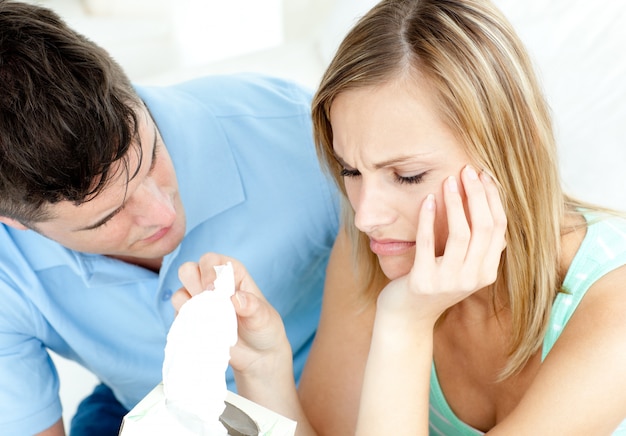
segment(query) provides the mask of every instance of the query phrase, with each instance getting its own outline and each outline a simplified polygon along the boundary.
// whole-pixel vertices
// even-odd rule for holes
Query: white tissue
[[[193,297],[182,306],[168,333],[163,368],[163,387],[167,409],[182,424],[195,434],[209,436],[228,435],[225,428],[218,420],[225,407],[224,401],[227,394],[225,375],[230,358],[230,349],[237,342],[237,317],[230,297],[235,293],[234,275],[232,265],[229,261],[227,264],[214,267],[217,274],[213,290],[207,290]]]

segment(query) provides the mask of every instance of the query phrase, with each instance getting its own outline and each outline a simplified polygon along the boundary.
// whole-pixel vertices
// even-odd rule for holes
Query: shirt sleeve
[[[33,434],[40,432],[54,424],[63,415],[59,395],[59,379],[53,363],[45,347],[35,334],[38,329],[38,324],[44,321],[24,296],[8,283],[0,278],[0,297],[2,301],[0,308],[0,411],[0,434],[7,436]]]

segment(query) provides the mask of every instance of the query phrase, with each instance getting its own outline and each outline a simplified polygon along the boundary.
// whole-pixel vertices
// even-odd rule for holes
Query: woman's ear
[[[29,228],[24,225],[18,221],[14,219],[2,216],[0,216],[0,223],[2,223],[19,230],[26,230]]]

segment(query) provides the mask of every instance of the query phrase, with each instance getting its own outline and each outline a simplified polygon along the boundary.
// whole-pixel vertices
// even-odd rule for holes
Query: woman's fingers
[[[233,268],[235,283],[235,292],[231,299],[237,315],[238,330],[238,341],[231,349],[231,366],[239,373],[255,374],[260,373],[265,377],[268,372],[265,368],[272,368],[275,353],[286,356],[286,361],[290,362],[291,354],[290,348],[280,316],[264,297],[243,265],[235,259],[214,253],[207,253],[201,257],[197,263],[189,262],[182,265],[179,270],[179,276],[183,286],[172,297],[172,303],[177,313],[188,300],[208,289],[212,291],[217,274],[214,267],[231,261]]]
[[[189,293],[185,288],[181,288],[172,295],[171,302],[177,314],[180,310],[184,303],[186,303],[192,297]]]
[[[470,271],[475,271],[477,281],[474,286],[484,286],[492,282],[495,278],[498,263],[493,264],[492,258],[487,259],[486,255],[495,237],[494,217],[488,201],[485,184],[472,167],[468,166],[463,171],[462,175],[466,194],[471,232],[471,239],[468,247],[465,266]]]
[[[243,264],[237,260],[233,258],[215,253],[205,253],[200,259],[198,263],[202,278],[202,283],[210,289],[216,277],[216,273],[214,267],[218,265],[223,265],[229,262],[232,262],[236,290],[240,290],[252,293],[259,298],[264,299],[264,297],[254,281]]]
[[[421,283],[423,289],[431,283],[430,277],[435,267],[435,247],[434,226],[436,215],[436,204],[434,194],[429,194],[425,199],[422,204],[419,215],[417,228],[415,256],[412,272],[412,276]]]
[[[506,215],[498,189],[492,177],[485,173],[482,173],[481,178],[485,187],[486,196],[493,221],[493,234],[490,246],[485,254],[485,262],[490,263],[499,263],[502,252],[506,246],[506,238],[507,220]]]
[[[234,370],[240,372],[254,373],[260,369],[264,379],[267,377],[267,363],[261,365],[260,362],[267,361],[266,357],[269,357],[269,362],[275,362],[276,353],[280,350],[287,350],[286,356],[288,362],[291,358],[291,354],[288,340],[287,340],[281,317],[265,299],[252,293],[237,290],[231,299],[236,310],[238,322],[238,335],[239,339],[236,346],[231,349],[231,358],[230,363]]]
[[[197,295],[207,288],[203,286],[201,272],[197,263],[191,262],[187,262],[179,267],[178,275],[184,288],[189,294],[191,296]]]
[[[421,292],[429,292],[433,290],[459,292],[474,291],[491,283],[495,280],[502,250],[505,244],[506,218],[503,206],[496,185],[488,175],[479,175],[473,167],[467,166],[462,171],[460,180],[452,176],[445,180],[443,187],[448,233],[443,255],[436,257],[434,246],[434,231],[435,213],[434,198],[430,196],[425,200],[420,212],[416,240],[416,252],[412,280]],[[459,182],[462,181],[466,202],[461,194]]]
[[[244,336],[266,331],[273,332],[274,328],[282,329],[282,323],[278,314],[272,306],[265,300],[251,293],[243,291],[237,291],[231,298],[238,317],[239,323],[240,336]]]
[[[446,208],[446,212],[448,228],[448,235],[443,256],[441,259],[442,268],[448,268],[452,271],[458,271],[461,267],[466,258],[471,235],[470,227],[459,188],[459,182],[456,177],[450,175],[444,184],[444,200]]]
[[[467,202],[468,213],[471,231],[471,236],[464,265],[465,276],[473,278],[475,282],[468,281],[468,285],[478,288],[488,285],[494,282],[497,276],[506,225],[506,220],[503,206],[496,186],[492,178],[483,173],[480,177],[471,166],[467,166],[462,173]]]

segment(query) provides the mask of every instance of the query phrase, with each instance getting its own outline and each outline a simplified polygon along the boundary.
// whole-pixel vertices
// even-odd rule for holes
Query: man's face
[[[93,199],[78,206],[66,201],[51,205],[48,209],[53,219],[35,224],[36,231],[68,248],[83,252],[122,257],[132,257],[146,259],[157,259],[172,251],[181,241],[185,232],[185,216],[171,159],[156,127],[146,109],[142,108],[138,113],[139,133],[139,143],[130,148],[128,154],[128,170],[112,168],[114,174],[105,189]],[[139,154],[136,147],[141,147],[143,158],[139,166]],[[131,176],[138,167],[138,173],[128,182],[128,172]]]

